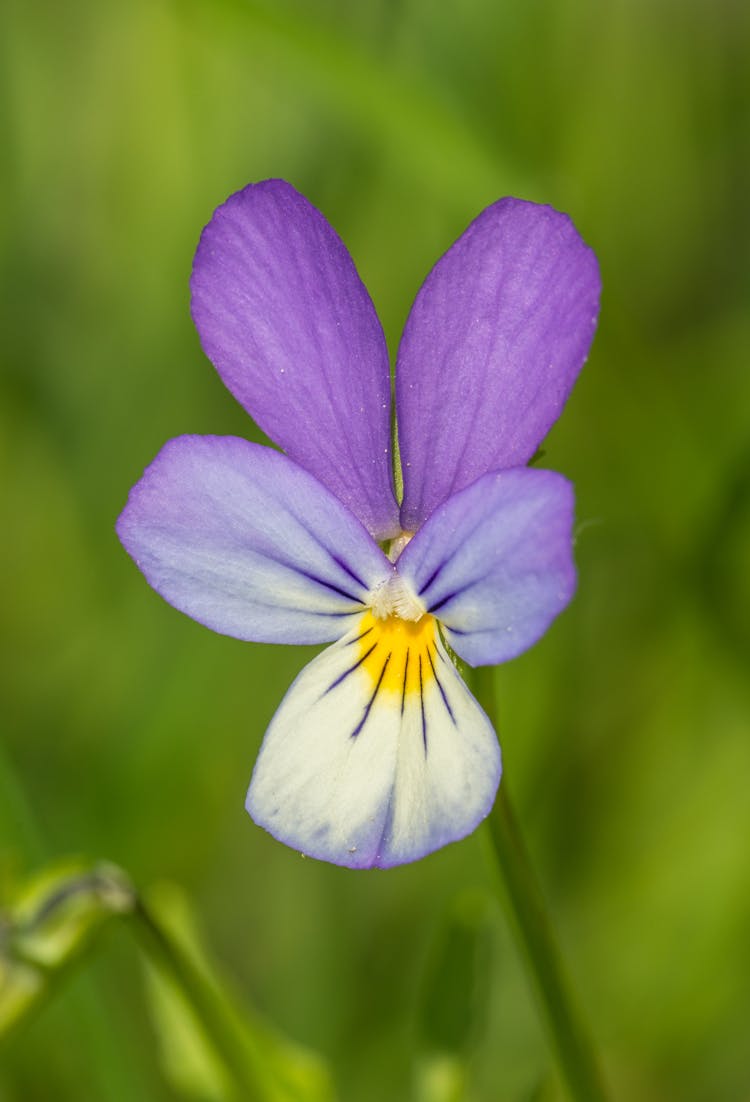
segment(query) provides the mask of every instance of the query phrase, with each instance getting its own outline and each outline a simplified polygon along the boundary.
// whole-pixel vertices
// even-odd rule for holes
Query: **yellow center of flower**
[[[362,616],[358,641],[358,656],[362,668],[369,675],[374,690],[380,693],[384,691],[400,695],[403,703],[410,694],[421,694],[427,684],[435,679],[435,669],[439,660],[436,643],[437,625],[433,616],[424,613],[418,620],[406,620],[394,614],[380,619],[369,610]]]

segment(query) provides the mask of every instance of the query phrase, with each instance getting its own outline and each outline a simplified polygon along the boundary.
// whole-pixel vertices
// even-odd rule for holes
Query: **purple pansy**
[[[391,380],[385,339],[372,302],[343,243],[322,215],[286,182],[273,180],[246,187],[220,206],[201,236],[192,274],[192,313],[204,348],[228,388],[283,452],[233,437],[183,436],[167,443],[133,489],[118,523],[118,536],[149,582],[171,604],[217,632],[259,642],[330,645],[306,666],[286,694],[265,736],[248,791],[247,808],[256,823],[306,855],[352,867],[389,866],[411,861],[471,832],[492,807],[502,770],[496,733],[456,670],[449,648],[471,665],[495,664],[530,648],[570,600],[576,583],[571,549],[573,493],[562,475],[525,466],[560,412],[588,352],[596,324],[600,286],[597,261],[566,216],[546,206],[505,198],[485,209],[433,268],[416,298],[397,353],[395,397],[404,499],[395,492],[391,440]]]

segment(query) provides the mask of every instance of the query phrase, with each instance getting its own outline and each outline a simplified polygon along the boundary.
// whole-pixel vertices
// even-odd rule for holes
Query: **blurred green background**
[[[131,484],[170,435],[256,432],[204,358],[189,317],[187,282],[197,235],[219,201],[250,180],[285,176],[323,210],[347,243],[378,308],[393,352],[412,299],[431,264],[485,204],[511,193],[566,209],[600,258],[604,284],[602,319],[589,363],[546,447],[545,462],[577,484],[579,595],[537,648],[497,672],[506,774],[582,1000],[595,1027],[615,1100],[745,1102],[750,1098],[750,331],[748,269],[750,162],[750,7],[732,0],[528,0],[521,2],[169,0],[5,0],[0,31],[2,106],[2,409],[0,893],[8,897],[25,874],[71,852],[117,861],[143,886],[168,878],[185,887],[230,983],[288,1034],[331,1058],[344,1102],[413,1099],[417,1090],[420,992],[450,907],[465,888],[494,895],[495,875],[484,831],[409,868],[359,875],[299,858],[254,827],[243,811],[244,793],[263,730],[306,652],[248,645],[214,635],[171,609],[150,590],[118,544],[112,527]],[[0,1057],[2,1102],[165,1100],[176,1096],[163,1076],[131,941],[117,929]],[[499,904],[490,904],[489,993],[469,1049],[469,1098],[529,1101],[551,1065],[546,1042]]]

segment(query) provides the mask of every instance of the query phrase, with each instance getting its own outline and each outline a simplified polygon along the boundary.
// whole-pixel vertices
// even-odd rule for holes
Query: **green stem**
[[[527,963],[542,1009],[549,1036],[557,1058],[561,1075],[573,1102],[605,1102],[606,1095],[593,1045],[586,1025],[572,995],[553,928],[509,799],[506,782],[503,778],[494,807],[488,819],[490,836],[503,879],[510,921]],[[495,723],[496,708],[493,667],[473,670],[473,685],[476,696],[491,721]]]

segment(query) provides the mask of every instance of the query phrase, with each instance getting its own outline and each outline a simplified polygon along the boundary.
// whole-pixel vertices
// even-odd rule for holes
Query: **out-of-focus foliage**
[[[467,892],[456,900],[435,937],[435,943],[426,964],[419,1003],[418,1024],[421,1033],[419,1047],[425,1051],[463,1056],[484,1024],[488,991],[487,981],[490,951],[488,904],[483,895]]]
[[[410,303],[427,269],[481,207],[504,193],[520,194],[567,210],[600,257],[604,283],[602,320],[591,358],[541,460],[577,484],[579,595],[540,645],[497,673],[505,769],[583,1001],[594,1023],[616,1099],[661,1102],[748,1098],[750,749],[750,536],[750,330],[747,240],[750,7],[730,0],[542,0],[435,4],[426,0],[201,0],[6,0],[0,15],[2,394],[0,401],[0,625],[0,894],[30,870],[74,851],[121,863],[140,884],[167,876],[185,886],[227,971],[281,1030],[331,1057],[342,1098],[366,1102],[413,1097],[418,1009],[434,942],[457,892],[493,884],[481,833],[414,866],[386,873],[355,874],[300,859],[252,826],[241,805],[263,729],[307,653],[249,646],[209,633],[159,601],[118,546],[112,526],[130,485],[166,438],[184,432],[257,434],[203,357],[188,315],[187,279],[198,232],[220,200],[250,180],[284,175],[320,206],[346,240],[379,309],[393,353]],[[170,1099],[129,942],[117,933],[16,1038],[0,1066],[2,1102]],[[520,967],[499,913],[493,915],[487,1016],[465,1070],[469,1098],[532,1098],[550,1063]]]
[[[491,909],[486,897],[481,893],[468,891],[461,894],[447,910],[443,921],[437,929],[426,961],[417,1008],[417,1050],[420,1054],[415,1067],[415,1102],[462,1102],[471,1096],[467,1067],[472,1050],[480,1043],[486,1022],[492,923]]]
[[[128,912],[132,906],[132,893],[129,885],[118,869],[102,865],[92,870],[78,862],[64,862],[38,873],[16,890],[10,903],[0,914],[0,1042],[8,1043],[7,1038],[53,995],[57,983],[93,946],[100,931],[112,918]]]
[[[8,1045],[15,1032],[56,993],[58,985],[96,946],[100,931],[118,916],[129,924],[133,938],[133,957],[141,956],[146,967],[148,1004],[157,1035],[164,1076],[182,1098],[221,1102],[333,1102],[332,1080],[323,1062],[312,1053],[282,1038],[252,1008],[238,1003],[208,958],[186,899],[174,885],[163,884],[140,896],[124,872],[112,864],[65,861],[42,871],[17,887],[0,915],[0,1046]]]

